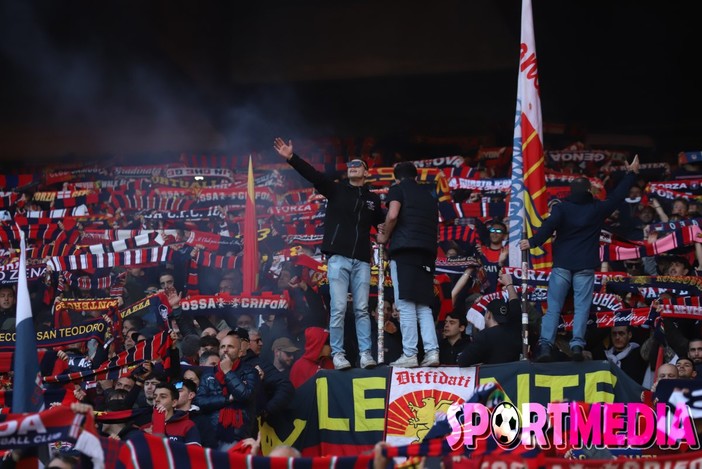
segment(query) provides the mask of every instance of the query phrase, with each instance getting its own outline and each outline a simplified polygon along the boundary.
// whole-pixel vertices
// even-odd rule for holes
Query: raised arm
[[[323,195],[328,198],[333,192],[332,190],[335,183],[333,179],[318,171],[308,163],[294,153],[291,139],[286,143],[282,138],[278,137],[274,141],[274,148],[278,154],[284,158],[300,175],[313,184],[316,189]]]

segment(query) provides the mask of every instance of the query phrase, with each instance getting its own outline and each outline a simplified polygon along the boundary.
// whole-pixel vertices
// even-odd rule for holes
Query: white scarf
[[[619,352],[615,354],[614,347],[606,350],[605,354],[608,360],[613,363],[617,366],[621,368],[621,360],[627,357],[630,352],[640,347],[638,343],[629,342],[626,347]]]

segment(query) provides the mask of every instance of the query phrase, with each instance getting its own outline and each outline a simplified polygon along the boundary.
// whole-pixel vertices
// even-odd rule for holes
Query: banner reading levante
[[[273,447],[281,444],[293,446],[299,449],[304,456],[315,456],[332,454],[340,456],[357,455],[361,452],[371,450],[376,443],[382,440],[385,424],[386,394],[387,381],[390,367],[379,367],[372,370],[353,369],[340,373],[334,370],[322,370],[296,390],[295,396],[286,411],[266,419],[261,428],[261,438],[262,454],[267,455]]]
[[[439,369],[419,368],[410,370],[379,367],[372,370],[353,369],[342,373],[332,370],[322,370],[296,390],[295,397],[287,410],[267,419],[261,427],[261,441],[263,454],[268,454],[273,447],[282,444],[297,447],[305,457],[325,454],[352,455],[371,449],[382,437],[387,425],[388,434],[401,434],[414,439],[426,433],[433,423],[435,410],[441,410],[443,400],[450,400],[449,394],[456,395],[465,400],[473,395],[471,389],[478,384],[496,382],[501,385],[507,395],[506,400],[519,405],[526,402],[546,404],[564,400],[591,402],[639,402],[642,388],[617,367],[606,361],[588,361],[578,364],[570,362],[539,364],[524,361],[479,367],[476,378],[476,368],[443,367]],[[389,396],[387,387],[392,372],[400,389],[418,388],[408,395],[404,392],[394,405]],[[423,389],[449,385],[454,391],[432,395]]]
[[[498,365],[482,365],[479,370],[479,384],[495,382],[501,385],[507,395],[507,400],[521,408],[523,403],[539,403],[543,405],[564,400],[592,403],[597,402],[609,403],[616,402],[639,402],[643,387],[634,381],[612,362],[604,361],[587,361],[580,363],[567,362],[542,364],[522,361]]]

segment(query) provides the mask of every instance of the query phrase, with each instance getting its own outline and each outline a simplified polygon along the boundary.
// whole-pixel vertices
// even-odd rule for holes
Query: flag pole
[[[529,254],[529,250],[523,250],[521,266],[522,274],[521,297],[521,303],[522,341],[522,360],[527,360],[529,351],[529,333],[528,329],[529,321],[527,297],[528,280]],[[522,240],[528,239],[526,230],[522,230]]]
[[[376,244],[374,247],[374,260],[377,266],[378,270],[377,317],[377,360],[378,364],[384,363],[384,326],[385,322],[384,311],[384,285],[385,281],[384,268],[384,252],[382,244]]]

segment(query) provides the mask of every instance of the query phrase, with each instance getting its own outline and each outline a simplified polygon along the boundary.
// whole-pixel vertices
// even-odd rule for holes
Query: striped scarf
[[[172,341],[168,331],[163,331],[151,338],[136,343],[135,346],[118,354],[112,358],[104,362],[94,369],[62,374],[51,376],[45,376],[43,379],[45,383],[57,383],[64,384],[70,382],[83,380],[94,376],[94,380],[111,379],[117,379],[121,374],[120,372],[124,367],[136,364],[146,360],[153,361],[161,359],[164,360],[164,367],[168,369],[170,360],[167,360]]]
[[[479,237],[477,231],[469,226],[439,226],[439,242],[450,241],[460,241],[472,245],[479,241]]]
[[[702,232],[699,227],[694,225],[680,228],[666,236],[657,240],[653,243],[645,243],[641,246],[624,247],[616,244],[601,244],[600,249],[600,258],[602,262],[621,260],[627,260],[653,256],[667,252],[680,247],[690,246],[696,242],[702,242]]]
[[[89,250],[91,254],[102,254],[114,252],[121,252],[145,247],[158,245],[163,246],[165,241],[161,233],[153,231],[141,233],[129,238],[120,239],[104,244],[94,244],[89,246]]]
[[[152,192],[147,195],[138,195],[125,192],[114,192],[111,194],[110,205],[114,208],[120,208],[126,211],[141,210],[148,210],[171,211],[189,210],[195,207],[195,201],[189,198],[183,197],[170,197]]]
[[[102,268],[108,268],[124,266],[139,266],[147,264],[160,264],[170,261],[172,252],[167,245],[163,247],[158,247],[130,250],[121,252],[87,255],[89,254],[61,256],[54,256],[49,259],[46,265],[56,272],[68,270],[72,271],[79,270],[90,270]]]
[[[195,445],[188,445],[144,433],[140,433],[129,439],[122,447],[116,469],[142,469],[155,467],[159,464],[163,464],[172,469],[240,468],[263,469],[364,469],[369,468],[373,460],[373,454],[364,454],[356,456],[336,457],[338,456],[305,457],[292,459],[284,458],[270,458],[246,455],[236,451],[219,451]]]

